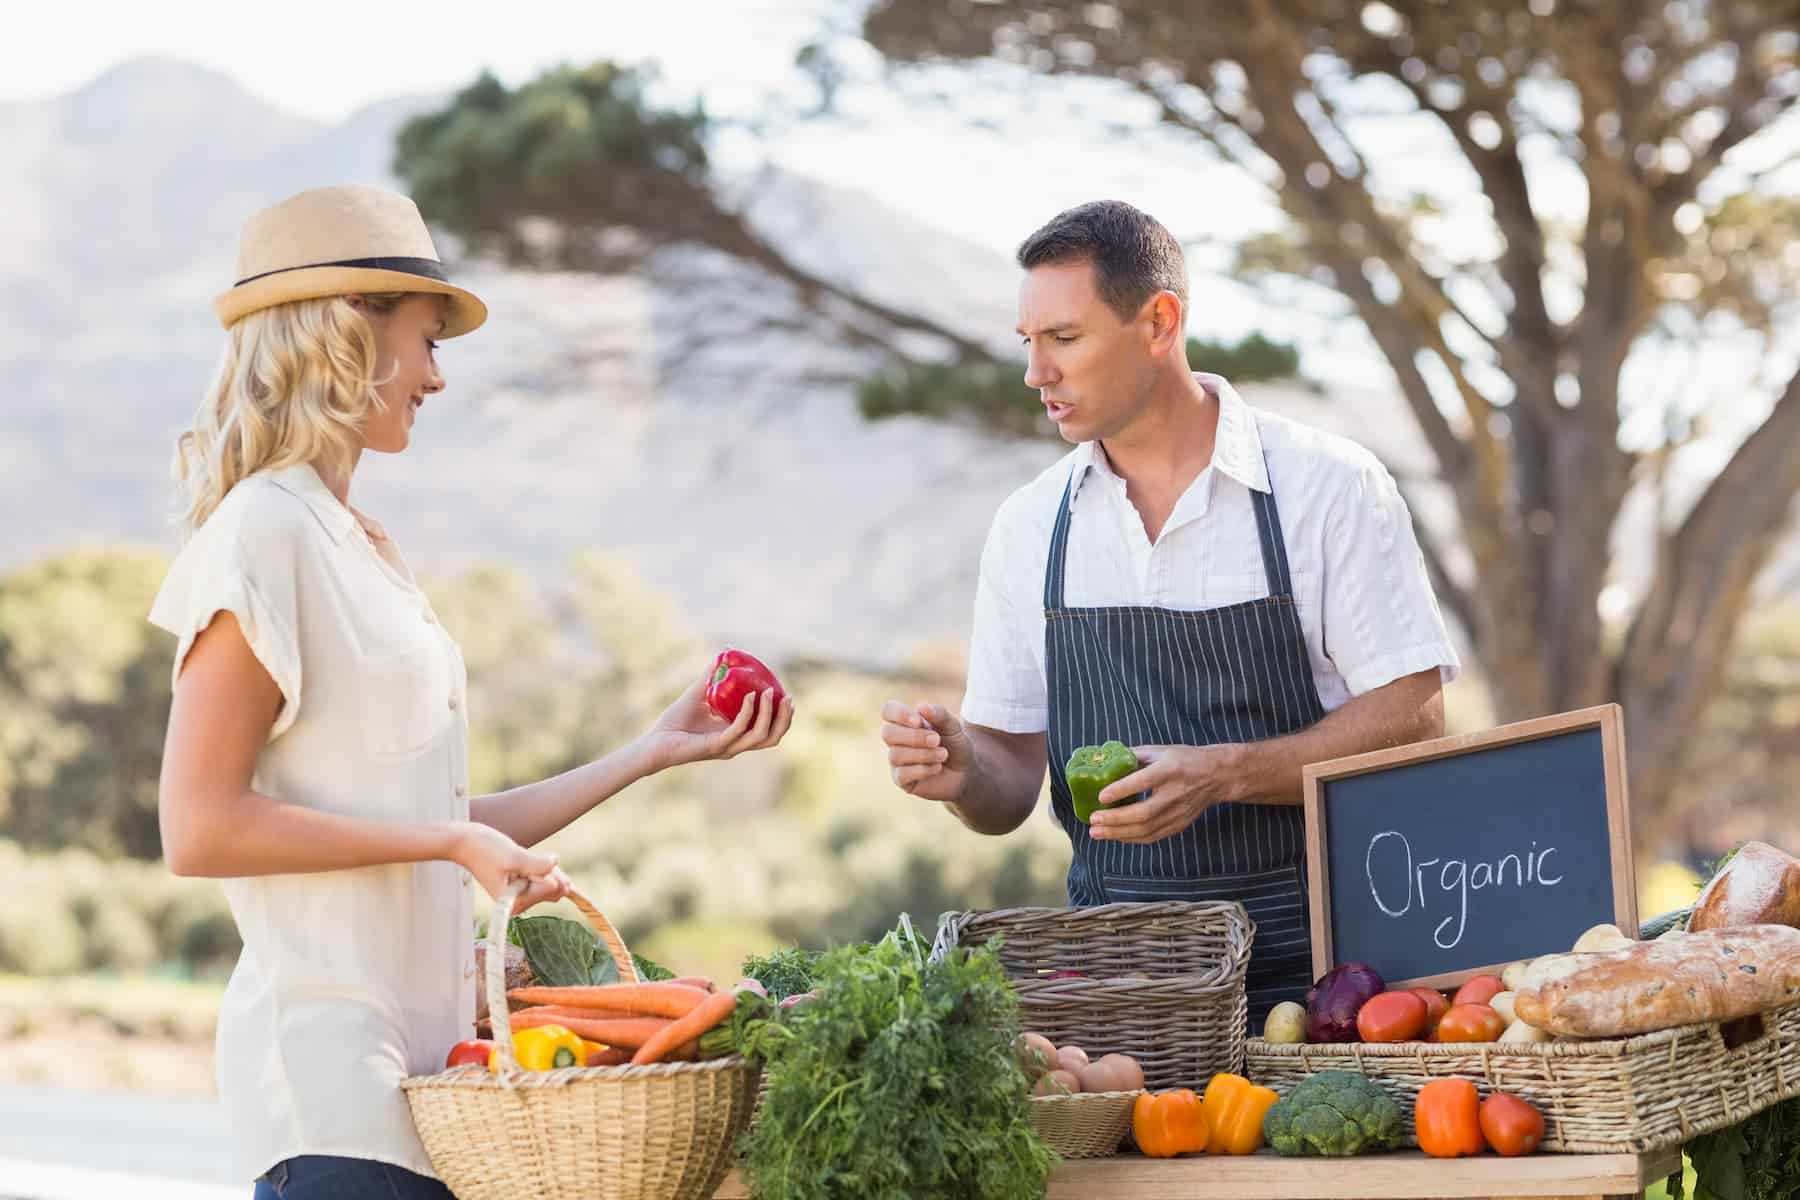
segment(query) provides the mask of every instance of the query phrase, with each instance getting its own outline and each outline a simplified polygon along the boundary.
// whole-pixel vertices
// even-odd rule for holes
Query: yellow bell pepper
[[[1150,1157],[1168,1157],[1207,1150],[1209,1142],[1209,1124],[1203,1102],[1190,1089],[1174,1089],[1160,1093],[1141,1092],[1134,1102],[1132,1126],[1134,1139],[1143,1154]]]
[[[542,1071],[585,1066],[587,1054],[582,1038],[560,1025],[549,1024],[518,1031],[513,1034],[513,1052],[520,1068],[529,1071]],[[497,1069],[498,1064],[497,1052],[490,1065]]]
[[[1280,1098],[1272,1089],[1254,1085],[1241,1075],[1220,1072],[1208,1083],[1203,1096],[1203,1103],[1211,1128],[1208,1150],[1213,1153],[1232,1155],[1254,1154],[1263,1144],[1263,1122],[1265,1114]]]

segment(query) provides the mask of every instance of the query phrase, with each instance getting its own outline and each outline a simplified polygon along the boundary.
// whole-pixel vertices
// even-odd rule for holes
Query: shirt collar
[[[1255,491],[1270,492],[1271,488],[1261,438],[1254,411],[1223,375],[1195,372],[1192,377],[1219,403],[1219,416],[1211,464],[1216,470]],[[1073,455],[1074,482],[1071,492],[1071,503],[1076,498],[1091,469],[1105,476],[1116,478],[1098,441],[1080,443]]]
[[[358,522],[356,515],[331,492],[310,463],[299,464],[267,470],[266,474],[273,483],[304,501],[315,517],[335,541],[340,541],[355,529]]]

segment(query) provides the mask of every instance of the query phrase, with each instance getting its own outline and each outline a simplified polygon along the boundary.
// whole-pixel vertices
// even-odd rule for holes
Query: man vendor
[[[1187,273],[1181,248],[1163,225],[1127,203],[1089,202],[1057,216],[1020,246],[1019,332],[1028,358],[1025,378],[1073,451],[1007,498],[994,517],[981,559],[967,685],[960,716],[939,705],[884,704],[882,731],[895,784],[912,795],[945,804],[971,830],[997,836],[1017,829],[1034,809],[1048,762],[1053,815],[1072,841],[1069,902],[1239,900],[1257,926],[1247,981],[1252,1031],[1275,1002],[1300,997],[1311,977],[1301,798],[1303,765],[1442,734],[1442,687],[1459,669],[1402,497],[1382,463],[1358,444],[1247,405],[1224,377],[1190,372],[1186,354]],[[1134,748],[1140,769],[1105,787],[1089,822],[1077,818],[1064,768],[1073,749],[1111,741]]]

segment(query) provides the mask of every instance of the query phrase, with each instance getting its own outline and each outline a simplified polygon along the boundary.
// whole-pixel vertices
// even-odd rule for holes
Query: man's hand
[[[972,741],[961,719],[940,705],[910,706],[892,699],[883,705],[881,735],[888,752],[891,779],[902,790],[925,799],[952,804],[961,797],[974,759]]]
[[[1143,844],[1155,842],[1182,832],[1207,809],[1217,804],[1241,799],[1240,746],[1232,744],[1205,746],[1151,746],[1134,748],[1141,769],[1107,786],[1099,795],[1101,805],[1114,805],[1144,791],[1149,793],[1142,801],[1122,807],[1097,809],[1090,820],[1090,834],[1094,839]]]

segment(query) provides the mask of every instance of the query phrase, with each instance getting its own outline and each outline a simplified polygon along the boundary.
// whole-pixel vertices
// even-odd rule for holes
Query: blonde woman
[[[478,298],[448,281],[417,209],[407,197],[365,186],[308,190],[250,218],[241,237],[237,283],[215,302],[229,338],[221,368],[175,458],[188,537],[155,603],[150,619],[177,636],[176,679],[159,791],[165,859],[176,874],[221,877],[245,946],[220,1006],[216,1077],[243,1171],[259,1199],[446,1198],[412,1125],[400,1080],[441,1068],[446,1050],[473,1028],[473,884],[496,896],[515,878],[531,881],[518,907],[561,897],[569,886],[552,856],[528,849],[638,779],[669,766],[774,746],[790,727],[792,704],[762,693],[728,726],[708,711],[699,680],[644,733],[608,756],[558,777],[488,797],[468,795],[466,683],[461,656],[385,531],[348,502],[362,452],[401,453],[427,400],[446,386],[434,356],[438,341],[476,329],[487,314]]]

